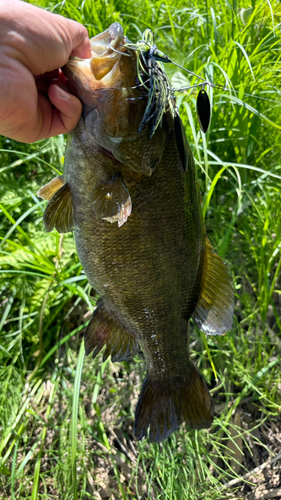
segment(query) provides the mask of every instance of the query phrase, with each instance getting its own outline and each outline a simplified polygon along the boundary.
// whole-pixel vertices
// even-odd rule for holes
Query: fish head
[[[136,51],[131,49],[131,45],[124,33],[121,25],[115,22],[105,31],[90,39],[92,54],[91,58],[83,60],[75,56],[70,58],[63,71],[68,81],[68,85],[72,92],[77,95],[83,104],[82,118],[86,132],[93,141],[121,162],[136,172],[151,175],[162,154],[164,137],[163,130],[150,142],[149,126],[140,132],[139,128],[144,116],[148,100],[148,89],[139,78],[138,61],[138,55]]]
[[[136,70],[136,58],[133,53],[129,54],[126,45],[127,39],[124,35],[123,28],[119,23],[115,22],[105,31],[92,38],[90,41],[92,56],[88,59],[81,59],[75,56],[70,57],[69,61],[63,69],[64,74],[67,76],[68,82],[83,103],[90,106],[95,106],[97,98],[102,90],[120,89],[124,87],[134,86]]]

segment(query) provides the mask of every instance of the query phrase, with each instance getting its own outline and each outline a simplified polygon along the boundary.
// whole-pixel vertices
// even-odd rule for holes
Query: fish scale
[[[49,232],[54,227],[62,233],[73,229],[78,254],[89,282],[99,295],[100,299],[85,333],[86,352],[96,356],[102,350],[105,358],[110,355],[113,361],[128,360],[141,349],[146,361],[147,371],[136,410],[135,433],[137,440],[147,435],[151,441],[159,442],[165,439],[185,421],[188,427],[197,429],[211,427],[214,411],[213,403],[206,385],[190,357],[188,345],[188,326],[191,316],[197,326],[207,333],[222,334],[231,328],[233,309],[233,291],[225,265],[212,248],[205,234],[195,163],[179,116],[175,114],[170,100],[157,127],[153,124],[153,135],[148,122],[140,132],[139,126],[145,113],[147,100],[142,88],[133,85],[137,78],[137,54],[129,48],[120,25],[115,22],[109,29],[91,40],[92,58],[87,62],[72,58],[63,70],[83,103],[83,110],[79,124],[70,134],[66,150],[64,175],[40,189],[39,195],[49,200],[44,216],[44,225]]]

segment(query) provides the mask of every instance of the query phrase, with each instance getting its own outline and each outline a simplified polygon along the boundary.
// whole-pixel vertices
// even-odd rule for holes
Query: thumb
[[[51,126],[48,132],[48,137],[64,133],[66,133],[75,128],[79,120],[82,110],[82,105],[78,98],[69,93],[68,91],[61,82],[57,80],[53,80],[53,82],[49,88],[48,93],[49,98],[54,107],[53,112]]]

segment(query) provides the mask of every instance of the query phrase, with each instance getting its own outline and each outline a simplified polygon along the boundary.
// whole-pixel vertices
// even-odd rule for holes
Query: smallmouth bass
[[[56,177],[40,190],[38,195],[49,201],[44,214],[44,225],[48,232],[55,228],[62,233],[74,230],[77,251],[89,282],[99,295],[100,299],[85,333],[86,352],[96,356],[104,347],[104,359],[111,355],[112,361],[128,360],[141,349],[146,359],[147,371],[137,406],[134,431],[137,440],[147,435],[152,442],[163,441],[184,422],[192,429],[209,428],[212,422],[214,411],[213,403],[206,385],[190,357],[188,345],[188,326],[190,317],[202,331],[211,334],[222,334],[231,328],[233,312],[233,292],[227,269],[205,235],[195,163],[179,116],[175,116],[172,101],[167,99],[161,112],[161,119],[151,134],[151,124],[143,122],[148,103],[147,86],[138,78],[137,53],[129,48],[121,26],[116,22],[104,32],[91,39],[92,58],[88,60],[71,58],[63,71],[83,104],[83,110],[78,126],[69,135],[66,150],[64,176]],[[151,108],[151,121],[153,116],[154,103]]]

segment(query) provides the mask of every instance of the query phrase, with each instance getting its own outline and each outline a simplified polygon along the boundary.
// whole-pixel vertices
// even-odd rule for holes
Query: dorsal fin
[[[205,252],[200,292],[198,301],[194,312],[192,318],[199,329],[208,334],[214,335],[218,334],[220,335],[231,329],[233,320],[234,302],[234,296],[232,284],[226,267],[221,258],[215,252],[208,238],[206,236],[205,245]]]
[[[48,183],[42,187],[40,189],[37,193],[37,195],[45,200],[50,200],[55,193],[64,185],[64,179],[63,175],[54,178]]]
[[[180,117],[177,113],[174,119],[174,127],[177,146],[180,158],[182,163],[183,169],[185,171],[187,170],[188,156],[188,142],[187,140],[185,131],[184,126]]]
[[[74,223],[73,212],[72,199],[70,189],[68,184],[66,183],[57,191],[55,193],[50,200],[46,208],[44,213],[43,220],[45,227],[46,231],[49,232],[55,227],[59,233],[65,233],[74,230]]]

